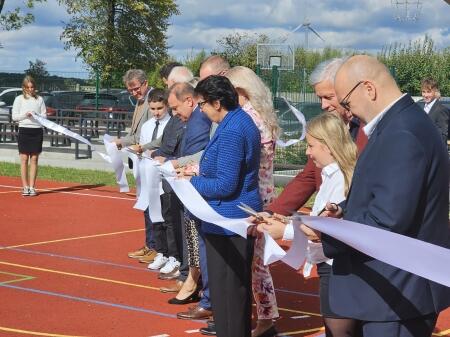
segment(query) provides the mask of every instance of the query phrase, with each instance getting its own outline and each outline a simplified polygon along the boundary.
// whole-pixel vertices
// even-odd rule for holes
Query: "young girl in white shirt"
[[[322,183],[316,196],[310,215],[318,217],[324,210],[327,202],[340,203],[345,199],[349,189],[357,157],[357,148],[351,137],[347,127],[339,116],[328,113],[324,113],[311,120],[307,125],[307,131],[306,135],[307,147],[306,153],[313,161],[317,167],[322,169],[321,175]],[[321,313],[324,319],[326,334],[330,336],[329,328],[333,326],[333,331],[337,331],[344,319],[334,314],[330,308],[328,298],[328,286],[331,269],[332,261],[324,255],[322,245],[319,240],[308,241],[307,260],[304,266],[303,272],[305,276],[309,276],[312,266],[316,263],[320,281],[320,301]],[[292,224],[288,224],[284,231],[283,239],[292,239],[293,235]]]

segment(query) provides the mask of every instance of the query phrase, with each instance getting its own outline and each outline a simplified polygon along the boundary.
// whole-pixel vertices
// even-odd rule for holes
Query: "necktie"
[[[151,140],[155,140],[157,137],[158,130],[160,122],[158,121],[160,120],[156,120],[155,123],[156,126],[155,127],[153,131]]]

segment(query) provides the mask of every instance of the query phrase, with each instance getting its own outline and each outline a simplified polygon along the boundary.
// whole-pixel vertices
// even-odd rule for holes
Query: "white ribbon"
[[[224,217],[216,212],[201,196],[189,181],[182,179],[178,179],[174,177],[165,177],[180,200],[191,213],[199,219],[205,222],[212,223],[220,227],[230,231],[244,238],[247,238],[247,228],[251,225],[246,218],[236,219],[231,219]],[[285,251],[265,232],[265,238],[264,263],[267,264],[277,261],[285,255]]]
[[[291,247],[283,261],[296,269],[304,262],[305,258],[307,243],[304,239],[300,237],[305,235],[298,229],[301,222],[312,228],[321,232],[329,235],[363,253],[376,259],[406,271],[443,285],[450,287],[450,274],[444,266],[450,266],[450,250],[445,248],[416,239],[371,226],[345,220],[324,217],[306,216],[301,216],[299,221],[294,224],[295,233],[293,242]]]
[[[301,112],[291,104],[289,102],[286,98],[282,97],[281,97],[286,103],[290,109],[283,113],[285,113],[289,111],[293,111],[292,112],[295,116],[302,126],[302,133],[299,139],[290,139],[285,142],[279,139],[277,140],[276,144],[281,147],[287,147],[293,145],[297,143],[305,138],[306,130],[306,121],[305,117],[302,112]]]
[[[126,175],[125,166],[121,155],[121,151],[118,150],[116,144],[113,142],[114,138],[106,133],[103,137],[103,141],[107,152],[111,161],[110,161],[113,167],[116,177],[116,181],[119,186],[121,192],[129,192],[129,187]]]
[[[152,222],[163,222],[164,220],[162,216],[160,194],[161,177],[155,161],[151,159],[146,160],[137,160],[140,180],[140,192],[137,201],[133,208],[144,211],[149,207],[149,216]]]

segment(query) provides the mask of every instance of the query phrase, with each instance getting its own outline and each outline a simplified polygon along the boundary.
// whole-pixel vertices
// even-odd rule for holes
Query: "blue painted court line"
[[[134,270],[157,273],[160,271],[156,270],[151,270],[147,268],[142,268],[126,265],[92,259],[64,255],[47,252],[38,251],[19,248],[8,248],[0,245],[0,248],[2,248],[6,251],[8,250],[31,254],[48,256],[77,261],[84,262],[92,264],[106,265],[114,267]],[[300,295],[315,297],[319,297],[318,293],[311,293],[282,289],[275,288],[276,291]]]
[[[8,288],[46,295],[58,297],[76,301],[84,302],[89,303],[106,306],[132,311],[141,312],[168,318],[177,318],[177,316],[173,314],[169,314],[152,310],[131,306],[119,304],[92,299],[80,297],[53,292],[36,289],[16,286],[11,285],[7,284],[0,284],[0,287]]]
[[[106,265],[121,268],[136,270],[148,272],[156,272],[147,268],[142,268],[126,265],[92,259],[77,257],[64,255],[47,252],[38,251],[19,248],[7,248],[3,246],[0,246],[3,250],[8,251],[15,251],[24,253],[28,253],[37,255],[41,255],[60,258],[65,259],[79,261],[94,264]]]

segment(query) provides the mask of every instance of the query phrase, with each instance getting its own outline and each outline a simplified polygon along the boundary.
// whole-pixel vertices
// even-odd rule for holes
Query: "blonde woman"
[[[264,83],[251,69],[241,66],[237,66],[230,69],[225,75],[231,82],[238,92],[239,98],[239,103],[247,114],[250,115],[260,132],[261,140],[261,153],[259,171],[259,190],[263,203],[263,207],[271,203],[275,197],[275,193],[273,175],[273,164],[276,140],[279,133],[279,128],[276,116],[273,109],[272,97],[270,91]],[[252,337],[271,337],[277,334],[273,322],[274,319],[279,317],[273,282],[270,272],[269,267],[264,265],[263,261],[264,249],[264,241],[263,237],[258,237],[255,243],[255,248],[252,269],[252,289],[257,308],[257,312],[258,318],[256,327],[252,332]]]
[[[318,192],[310,215],[319,216],[324,210],[327,202],[339,203],[345,200],[349,190],[357,157],[357,148],[351,137],[348,128],[340,117],[330,113],[324,113],[308,122],[306,135],[307,147],[306,153],[321,171],[322,183]],[[321,313],[324,319],[326,336],[346,336],[354,327],[350,321],[333,313],[329,306],[328,293],[328,283],[331,270],[332,261],[324,255],[322,245],[313,232],[303,225],[302,230],[309,236],[307,258],[303,271],[307,277],[311,268],[316,263],[320,281],[320,301]],[[292,223],[285,225],[276,221],[269,221],[271,225],[263,226],[274,238],[278,239],[282,237],[286,240],[292,239],[293,235]],[[278,228],[275,234],[274,227]]]
[[[23,94],[16,97],[13,104],[12,115],[13,120],[19,122],[19,128],[18,145],[21,164],[22,196],[36,196],[35,184],[38,170],[38,159],[39,155],[42,151],[43,135],[43,128],[32,116],[33,113],[45,118],[46,116],[46,108],[42,97],[38,96],[36,92],[36,84],[34,80],[31,76],[26,76],[22,83]],[[30,161],[30,169],[27,168]]]

